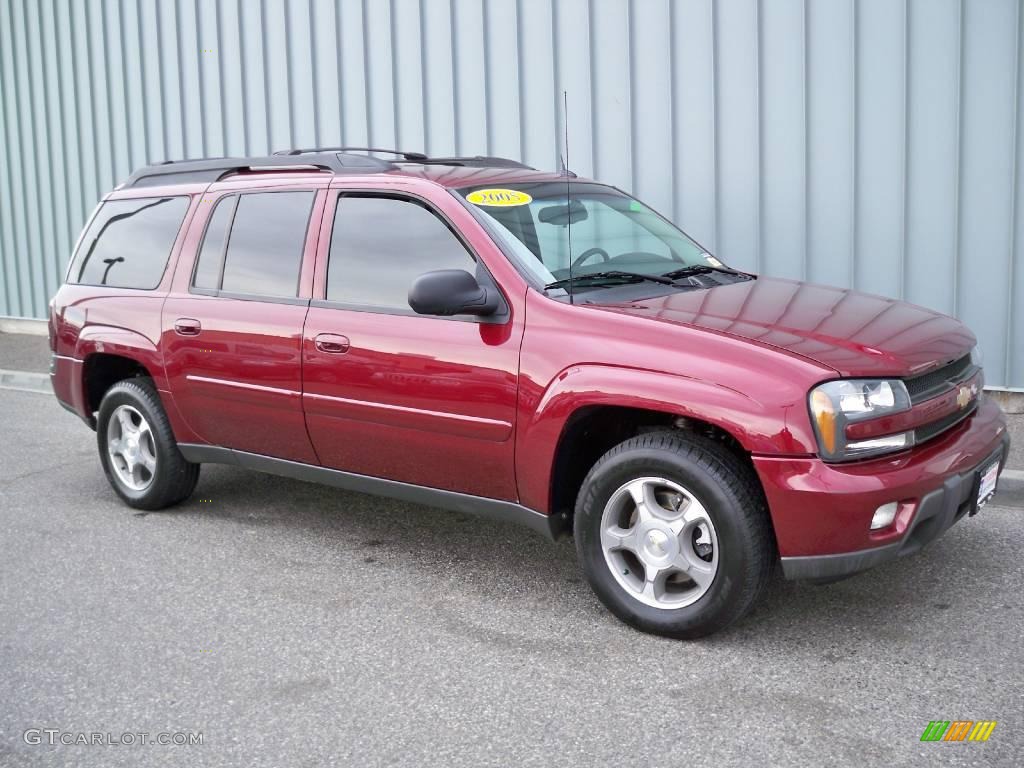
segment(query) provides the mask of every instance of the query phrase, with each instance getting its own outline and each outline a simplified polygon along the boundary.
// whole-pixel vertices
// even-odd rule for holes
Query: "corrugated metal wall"
[[[0,0],[0,145],[0,249],[3,285],[0,314],[39,317],[61,276],[78,231],[97,198],[139,165],[151,160],[264,152],[285,147],[365,143],[439,153],[493,153],[554,169],[562,130],[561,90],[569,91],[570,164],[576,171],[622,186],[654,204],[736,266],[904,297],[963,317],[983,340],[990,383],[1024,387],[1024,194],[1021,169],[1021,2],[1014,0],[260,0]]]

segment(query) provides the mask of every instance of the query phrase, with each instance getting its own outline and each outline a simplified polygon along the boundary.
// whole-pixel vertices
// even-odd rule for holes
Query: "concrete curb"
[[[0,316],[0,332],[15,334],[21,334],[37,336],[48,336],[48,326],[47,321],[37,319]]]
[[[51,384],[49,374],[16,371],[0,370],[0,389],[31,392],[41,394],[52,394],[53,390]]]

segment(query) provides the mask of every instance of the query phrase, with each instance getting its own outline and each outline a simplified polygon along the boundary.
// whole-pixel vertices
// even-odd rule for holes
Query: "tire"
[[[690,640],[721,630],[747,613],[769,580],[775,558],[775,544],[763,492],[753,470],[721,443],[696,433],[667,430],[643,434],[617,445],[596,462],[583,482],[575,508],[574,529],[577,553],[584,572],[597,597],[618,618],[642,632]]]
[[[158,395],[150,379],[136,378],[118,382],[105,393],[99,408],[97,426],[97,442],[101,463],[108,480],[116,493],[131,507],[144,510],[160,510],[184,500],[193,492],[199,477],[200,465],[186,461],[179,450]],[[131,422],[134,432],[124,423],[125,417]]]

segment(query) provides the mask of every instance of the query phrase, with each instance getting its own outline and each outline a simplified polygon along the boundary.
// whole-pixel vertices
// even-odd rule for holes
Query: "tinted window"
[[[349,304],[409,310],[408,293],[415,278],[427,271],[442,269],[462,269],[473,272],[475,268],[474,259],[443,221],[422,205],[406,200],[377,197],[342,197],[338,202],[333,229],[328,270],[327,299]]]
[[[237,200],[236,196],[227,196],[218,202],[208,222],[193,278],[193,286],[210,290],[218,288],[228,226]]]
[[[69,282],[132,288],[153,289],[160,283],[172,247],[190,203],[186,197],[121,199],[104,203],[90,225],[69,271]]]
[[[315,193],[311,191],[244,194],[240,196],[229,239],[225,260],[222,290],[231,293],[243,293],[267,296],[292,297],[297,296],[300,267],[307,226]]]

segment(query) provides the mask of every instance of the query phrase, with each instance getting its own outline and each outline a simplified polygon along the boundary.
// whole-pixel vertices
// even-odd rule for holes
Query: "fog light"
[[[882,505],[877,508],[872,518],[870,529],[875,530],[883,529],[892,523],[898,510],[898,502],[891,502]]]

